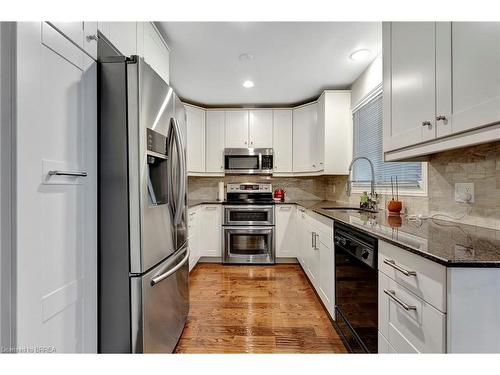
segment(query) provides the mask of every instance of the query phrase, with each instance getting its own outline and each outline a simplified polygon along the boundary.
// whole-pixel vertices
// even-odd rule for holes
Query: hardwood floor
[[[323,307],[299,265],[292,264],[268,266],[229,266],[217,264],[198,264],[190,276],[190,311],[184,331],[176,348],[175,353],[345,353],[346,349],[331,323]]]

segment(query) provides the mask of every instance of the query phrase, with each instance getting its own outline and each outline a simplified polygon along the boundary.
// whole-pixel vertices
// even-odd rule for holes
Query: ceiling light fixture
[[[351,60],[356,61],[363,61],[370,57],[371,55],[371,51],[367,49],[360,49],[355,51],[349,56]]]
[[[248,53],[243,53],[239,55],[239,60],[243,62],[247,62],[253,60],[254,56]]]
[[[244,81],[243,86],[243,87],[247,88],[251,88],[255,86],[254,85],[253,81],[248,80]]]

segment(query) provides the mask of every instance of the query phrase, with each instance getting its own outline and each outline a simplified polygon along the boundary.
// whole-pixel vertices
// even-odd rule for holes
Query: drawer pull
[[[49,177],[50,176],[60,176],[79,177],[87,177],[87,172],[79,171],[64,171],[56,170],[52,170],[48,172]]]
[[[407,276],[416,276],[416,272],[414,271],[409,271],[396,264],[394,260],[384,259],[384,261],[383,262],[388,265]]]
[[[388,295],[388,296],[402,307],[407,311],[413,310],[417,310],[417,307],[413,305],[409,305],[405,303],[398,298],[397,299],[396,294],[394,290],[390,290],[384,289],[384,293]]]

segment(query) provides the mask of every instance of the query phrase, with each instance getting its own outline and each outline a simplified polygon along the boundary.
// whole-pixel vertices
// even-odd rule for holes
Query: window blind
[[[353,122],[354,132],[353,137],[354,153],[354,157],[364,156],[368,158],[373,162],[375,173],[375,179],[377,186],[390,186],[391,178],[397,176],[400,188],[420,188],[422,184],[422,163],[418,162],[383,162],[383,121],[382,94],[364,105],[353,113]],[[371,179],[371,173],[369,163],[363,160],[358,160],[353,169],[353,186],[363,186],[369,183]]]

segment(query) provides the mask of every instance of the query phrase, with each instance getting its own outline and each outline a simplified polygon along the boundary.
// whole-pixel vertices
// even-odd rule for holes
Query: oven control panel
[[[261,193],[271,193],[272,191],[272,184],[247,183],[233,183],[231,184],[227,184],[227,192],[236,193],[246,193],[250,192]]]

